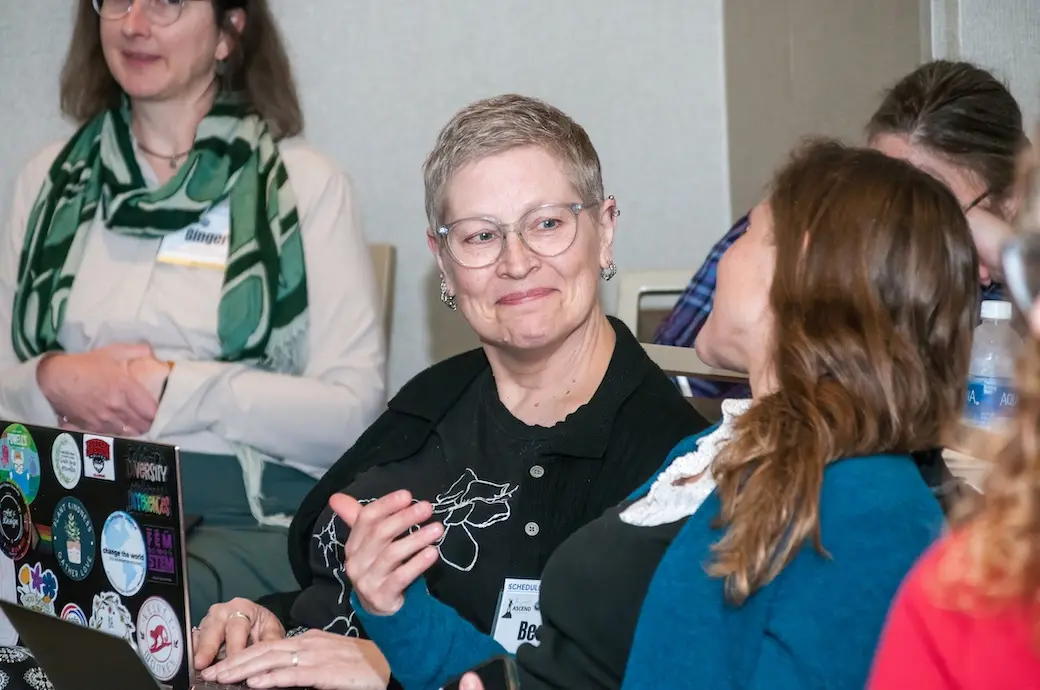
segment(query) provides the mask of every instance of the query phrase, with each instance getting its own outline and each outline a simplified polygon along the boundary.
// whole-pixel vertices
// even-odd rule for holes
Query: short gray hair
[[[561,160],[571,182],[584,204],[594,204],[603,201],[604,191],[599,157],[585,130],[562,111],[541,100],[514,94],[506,94],[475,102],[458,112],[439,133],[437,141],[423,166],[425,189],[425,208],[431,228],[436,229],[443,221],[445,190],[453,175],[466,164],[516,148],[530,146],[540,147]]]

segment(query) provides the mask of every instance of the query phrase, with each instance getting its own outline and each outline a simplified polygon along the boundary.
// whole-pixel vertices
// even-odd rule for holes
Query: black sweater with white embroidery
[[[552,428],[528,426],[512,416],[499,400],[490,368],[482,350],[467,352],[430,368],[409,382],[389,404],[388,409],[322,479],[301,505],[290,531],[290,559],[302,591],[265,598],[261,603],[274,611],[288,628],[304,626],[364,637],[349,603],[350,584],[343,573],[343,548],[348,530],[326,505],[331,493],[343,491],[364,502],[401,488],[409,489],[417,500],[429,500],[446,531],[439,545],[440,561],[425,575],[430,591],[486,633],[491,631],[497,601],[505,578],[538,578],[552,551],[572,533],[618,503],[656,471],[677,441],[708,426],[658,367],[651,362],[632,334],[618,321],[610,319],[618,339],[602,384],[589,402]]]

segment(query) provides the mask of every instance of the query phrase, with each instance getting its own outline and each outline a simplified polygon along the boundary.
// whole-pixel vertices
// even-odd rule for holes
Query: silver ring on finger
[[[299,655],[298,651],[291,651],[291,666],[294,668],[299,666]]]

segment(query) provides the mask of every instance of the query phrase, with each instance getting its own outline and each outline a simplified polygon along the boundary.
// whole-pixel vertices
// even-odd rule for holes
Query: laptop
[[[0,602],[0,608],[57,690],[106,687],[182,690],[229,687],[198,682],[193,673],[186,560],[186,529],[182,508],[179,454],[177,447],[134,440],[0,421],[0,551],[15,562],[16,602]]]

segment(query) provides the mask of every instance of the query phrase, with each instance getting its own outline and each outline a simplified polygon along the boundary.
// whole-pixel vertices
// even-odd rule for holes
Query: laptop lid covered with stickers
[[[190,647],[186,563],[177,448],[171,446],[0,421],[0,552],[13,561],[15,602],[26,609],[119,637],[133,650],[156,680],[174,690],[190,689]],[[10,583],[0,583],[0,592],[10,592]]]
[[[134,651],[120,639],[85,627],[72,625],[65,621],[5,602],[0,601],[0,607],[21,635],[23,642],[32,652],[54,690],[94,690],[112,688],[123,690],[160,690],[170,687],[155,680]]]

